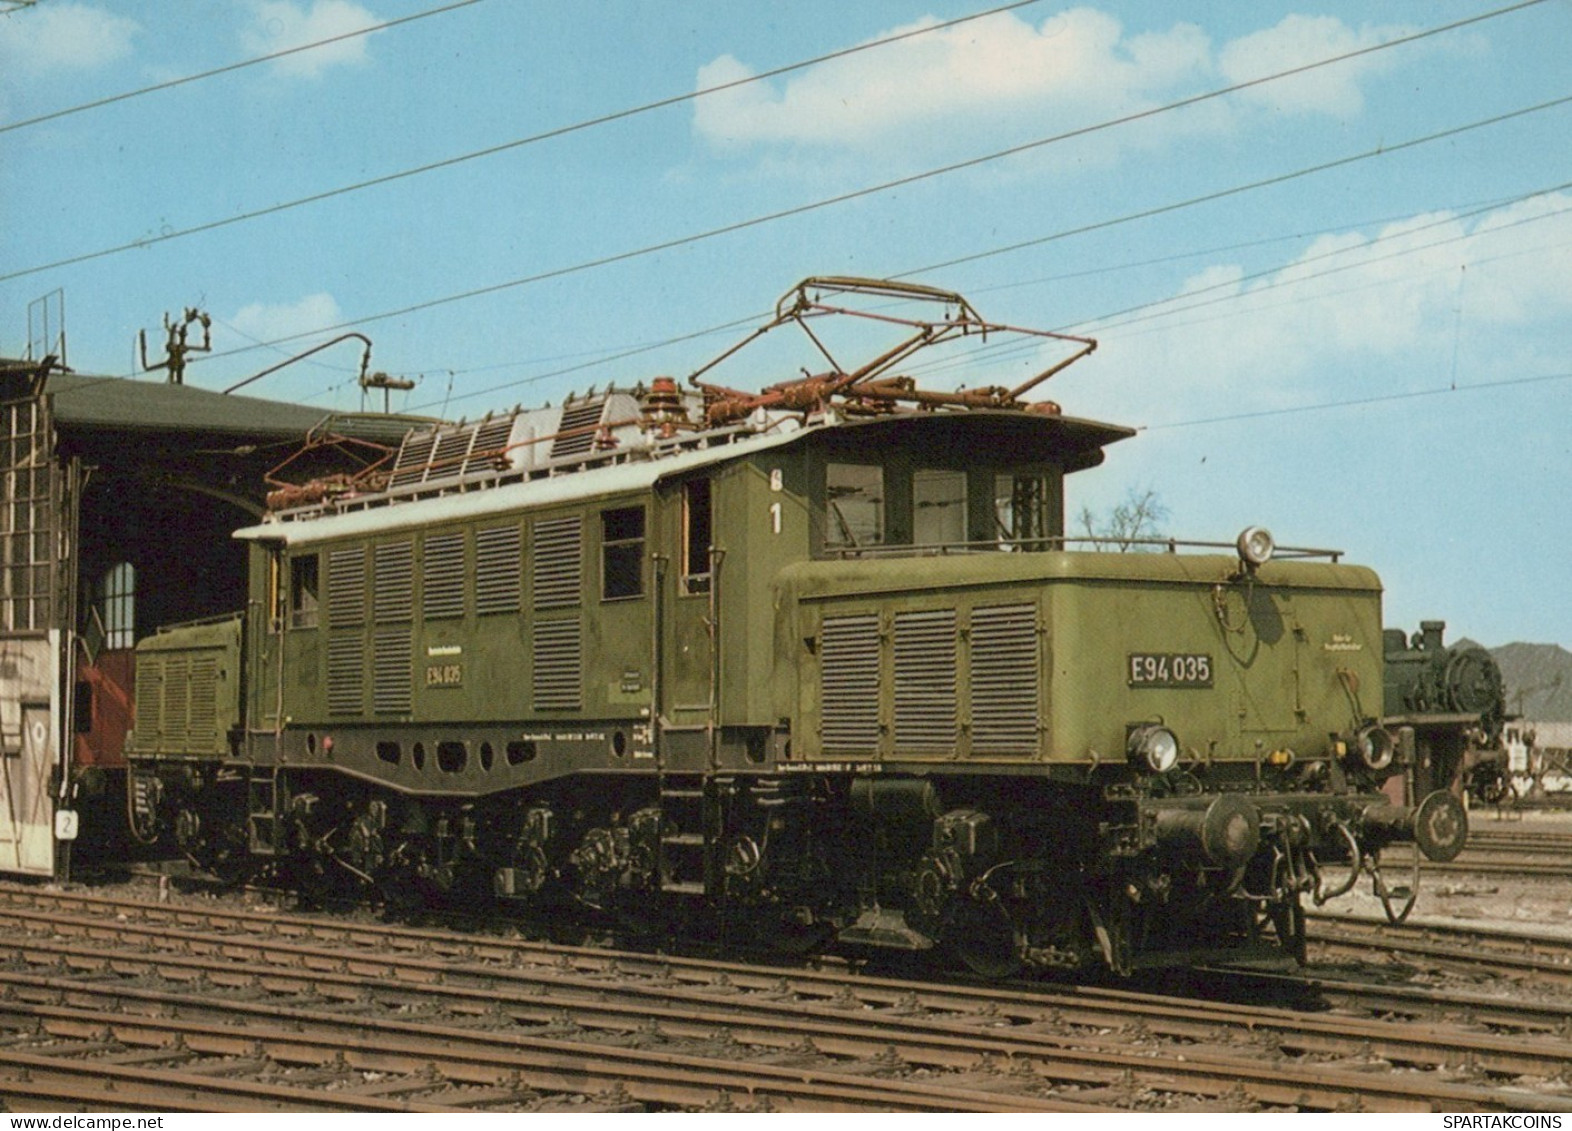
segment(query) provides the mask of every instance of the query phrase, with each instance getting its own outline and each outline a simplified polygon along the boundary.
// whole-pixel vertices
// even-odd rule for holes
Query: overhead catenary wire
[[[1572,207],[1518,219],[1518,220],[1482,231],[1477,231],[1414,247],[1363,262],[1277,282],[1235,295],[1220,296],[1184,309],[1158,312],[1152,318],[1191,313],[1232,301],[1253,298],[1269,290],[1288,287],[1302,281],[1315,281],[1331,275],[1411,254],[1416,254],[1454,243],[1486,238],[1522,225],[1572,216]],[[1254,305],[1242,312],[1214,314],[1156,325],[1120,335],[1119,340],[1197,326],[1265,311],[1302,306],[1302,299],[1286,298],[1279,302]],[[1528,255],[1541,255],[1572,246],[1572,239],[1556,243],[1541,243],[1496,255],[1473,257],[1466,264],[1475,268]],[[1318,294],[1317,298],[1335,297],[1393,285],[1397,278],[1381,278],[1374,281]],[[1458,266],[1449,262],[1422,273],[1426,275],[1449,274]],[[1118,329],[1151,319],[1134,317],[1112,328]],[[1151,305],[1156,307],[1172,300],[1156,300]]]
[[[1439,218],[1425,224],[1376,237],[1356,247],[1342,247],[1195,289],[1182,295],[1153,300],[1061,326],[1056,331],[1106,336],[1110,331],[1183,314],[1224,303],[1242,301],[1278,288],[1295,286],[1467,240],[1486,238],[1531,223],[1572,215],[1572,208],[1560,209],[1500,224],[1485,231],[1466,232],[1426,243],[1405,247],[1376,257],[1362,254],[1378,244],[1413,237],[1416,233],[1457,223],[1505,206],[1572,189],[1572,181],[1555,185],[1536,189],[1505,200]],[[1030,352],[1035,347],[1021,342],[983,346],[971,356],[985,356],[994,361]],[[1356,254],[1362,257],[1353,262],[1282,277],[1283,272],[1312,263]],[[933,374],[952,370],[960,364],[952,359],[912,367],[911,373]],[[1273,280],[1250,290],[1237,289],[1248,283],[1264,279]],[[1198,296],[1209,294],[1214,297],[1193,301]],[[1183,321],[1180,326],[1197,324]]]
[[[641,115],[766,80],[799,70],[1041,2],[1037,0],[1013,0],[1006,4],[941,23],[932,24],[782,66],[767,71],[587,119],[492,146],[211,221],[142,238],[133,241],[1,274],[0,282],[99,259],[233,226],[361,191],[393,183]],[[1539,3],[1545,0],[1523,0],[1527,3]]]
[[[1267,271],[1254,272],[1221,283],[1205,286],[1177,297],[1131,307],[1077,324],[1101,332],[1203,308],[1233,296],[1214,297],[1197,302],[1192,300],[1196,296],[1234,287],[1279,273],[1287,268],[1280,267]],[[1237,297],[1244,297],[1281,286],[1289,286],[1363,268],[1393,259],[1468,240],[1485,238],[1523,225],[1562,217],[1572,213],[1572,208],[1564,208],[1500,224],[1486,231],[1465,232],[1445,238],[1309,273],[1277,280],[1249,292],[1243,292]],[[1358,248],[1342,248],[1297,261],[1289,268],[1346,253],[1362,251],[1378,242],[1409,237],[1418,232],[1472,218],[1491,210],[1483,209],[1442,218],[1420,226],[1377,238]],[[1572,180],[1529,192],[1509,203],[1518,203],[1554,193],[1572,191]],[[1156,306],[1169,306],[1168,310],[1152,310]]]
[[[761,310],[701,329],[650,341],[547,358],[521,359],[445,371],[454,377],[504,369],[516,369],[545,363],[572,360],[574,364],[474,390],[460,398],[468,399],[526,386],[691,341],[751,326],[770,316],[769,310]],[[1196,249],[1158,257],[1104,264],[1083,270],[1015,280],[967,290],[968,295],[987,294],[1005,290],[1119,272],[1322,235],[1390,223],[1410,218],[1410,212],[1349,221],[1314,229]],[[1455,206],[1454,216],[1478,209],[1500,207],[1523,198],[1514,196]],[[354,383],[350,381],[308,394],[304,399],[313,400]],[[410,373],[441,369],[437,364],[407,366]],[[900,299],[890,305],[901,305]]]
[[[1572,380],[1572,371],[1460,384],[1450,383],[1437,387],[1308,404],[1246,411],[1192,419],[1140,426],[1139,431],[1148,432],[1236,422],[1273,417],[1287,416],[1388,403],[1453,394],[1473,393],[1512,387],[1543,384]]]
[[[1366,160],[1454,137],[1467,132],[1572,103],[1572,95],[1429,134],[1420,138],[1388,144],[1347,157],[1209,193],[1150,209],[1142,210],[1030,240],[1031,246],[1098,231],[1211,202]],[[614,354],[596,363],[589,363],[467,392],[449,399],[458,402],[494,394],[499,391],[582,370],[671,344],[716,332],[764,316],[759,314],[751,318],[728,322],[714,328],[670,339],[632,351]],[[1466,216],[1555,190],[1536,189],[1528,193],[1492,202],[1461,215]],[[966,257],[966,261],[974,261],[1027,246],[1018,243]],[[904,279],[936,270],[940,265],[911,269],[891,277]],[[1078,323],[1085,328],[1126,312],[1116,312]],[[1147,303],[1130,308],[1135,311],[1146,309]]]
[[[18,130],[241,70],[389,29],[478,4],[483,0],[457,0],[442,6],[377,23],[307,43],[231,63],[220,67],[124,92],[10,123],[0,123],[0,134]]]
[[[488,285],[478,287],[274,339],[274,344],[408,315],[644,257],[897,189],[1062,142],[1145,120],[1232,94],[1415,42],[1542,4],[1546,0],[1521,0],[1517,3],[1476,15],[1219,88],[1154,107],[880,183],[694,233]],[[247,352],[251,347],[205,355],[205,361]]]
[[[1383,144],[1374,148],[1340,158],[1115,218],[1097,222],[914,268],[894,277],[900,279],[998,256],[1078,235],[1083,235],[1117,225],[1154,217],[1325,172],[1363,161],[1378,158],[1572,103],[1572,94],[1400,142]]]

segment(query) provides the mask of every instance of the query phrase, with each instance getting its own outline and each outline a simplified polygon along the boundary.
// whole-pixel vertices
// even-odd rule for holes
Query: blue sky
[[[218,390],[351,328],[374,339],[373,367],[419,382],[394,408],[456,416],[551,400],[590,385],[686,374],[730,340],[725,333],[675,340],[761,313],[805,275],[902,276],[965,293],[990,320],[1096,336],[1100,349],[1043,387],[1067,412],[1141,426],[1098,470],[1071,479],[1071,509],[1107,510],[1131,491],[1156,490],[1174,535],[1228,540],[1245,524],[1266,524],[1285,544],[1338,547],[1384,576],[1389,625],[1446,618],[1450,636],[1572,644],[1572,530],[1563,505],[1572,467],[1572,103],[1533,109],[1572,96],[1572,6],[1557,0],[1517,8],[1478,0],[1183,5],[1115,0],[1073,9],[1045,1],[927,32],[995,5],[887,0],[783,5],[401,0],[42,0],[0,16],[0,354],[27,350],[29,302],[63,291],[73,368],[129,377],[141,328],[157,353],[162,315],[196,305],[212,314],[214,355],[191,366],[187,383]],[[354,410],[358,348],[345,343],[255,384],[255,394]],[[415,16],[382,30],[79,112],[32,119],[312,42]],[[923,34],[692,99],[695,92],[916,30]],[[1250,81],[1388,43],[1288,78]],[[995,360],[1011,376],[1036,358]],[[609,115],[614,120],[518,144]]]

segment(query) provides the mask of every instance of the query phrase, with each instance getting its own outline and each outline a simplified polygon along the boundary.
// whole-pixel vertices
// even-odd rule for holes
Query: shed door
[[[53,705],[56,689],[56,633],[23,638],[0,639],[0,872],[43,875],[54,873],[54,809],[52,791],[59,763],[57,713]]]
[[[60,624],[69,584],[62,585],[61,568],[66,553],[61,520],[67,486],[53,449],[53,427],[46,398],[32,398],[0,404],[0,590],[0,873],[54,874],[53,784],[67,769],[60,763],[61,707]]]

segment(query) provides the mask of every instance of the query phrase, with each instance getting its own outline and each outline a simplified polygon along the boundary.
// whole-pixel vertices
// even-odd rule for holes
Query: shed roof
[[[341,414],[310,406],[214,392],[184,385],[52,372],[45,379],[44,391],[52,397],[55,419],[61,428],[146,432],[183,432],[283,439],[302,436],[330,421],[332,432],[394,445],[416,424],[426,422],[418,418],[372,414]]]
[[[52,362],[0,358],[0,401],[22,400],[43,392],[52,398],[55,423],[68,432],[133,432],[145,434],[189,434],[228,435],[263,440],[295,440],[331,421],[330,431],[395,447],[412,427],[432,425],[432,418],[381,414],[341,413],[306,405],[225,394],[185,385],[85,375],[57,368]]]

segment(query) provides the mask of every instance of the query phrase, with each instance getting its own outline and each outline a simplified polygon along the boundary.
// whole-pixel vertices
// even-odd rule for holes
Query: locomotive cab
[[[821,553],[779,572],[776,660],[796,698],[779,709],[796,724],[784,772],[845,774],[866,813],[867,849],[857,858],[872,904],[841,935],[887,945],[901,933],[910,947],[948,941],[978,970],[1102,962],[1120,971],[1270,943],[1296,953],[1302,948],[1301,900],[1326,901],[1369,870],[1381,892],[1380,849],[1412,840],[1431,858],[1448,859],[1461,849],[1467,819],[1451,796],[1437,793],[1416,811],[1391,807],[1379,787],[1401,769],[1395,734],[1380,724],[1383,667],[1379,579],[1367,568],[1342,564],[1328,551],[1277,549],[1257,527],[1229,548],[1168,542],[1148,552],[1110,553],[1077,546],[1055,523],[1041,539],[859,545],[825,539]],[[1061,482],[1038,464],[988,466],[985,456],[949,471],[961,482]],[[932,462],[934,446],[911,443],[893,430],[883,477],[897,482],[912,459]],[[1055,438],[1047,421],[1037,442],[1000,446],[975,417],[972,451],[1051,454]],[[825,510],[834,510],[834,464],[826,461]],[[881,449],[865,438],[858,446],[870,468]]]

